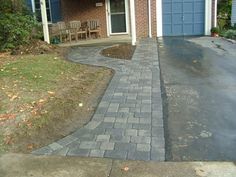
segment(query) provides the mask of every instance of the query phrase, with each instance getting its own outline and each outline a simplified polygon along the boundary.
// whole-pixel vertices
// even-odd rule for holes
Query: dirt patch
[[[115,45],[109,48],[107,48],[101,51],[101,55],[108,57],[122,59],[131,60],[136,47],[131,45],[132,44],[119,44]]]
[[[0,58],[0,152],[30,152],[35,149],[49,144],[73,132],[77,129],[85,125],[91,118],[101,97],[103,94],[113,74],[112,70],[101,67],[95,67],[72,63],[63,59],[58,54],[36,55],[28,55],[13,57],[10,55],[2,55]]]

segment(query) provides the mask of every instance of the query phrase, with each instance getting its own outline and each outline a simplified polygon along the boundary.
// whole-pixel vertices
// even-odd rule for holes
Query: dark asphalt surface
[[[164,38],[158,40],[161,71],[165,93],[164,96],[166,99],[165,112],[167,147],[167,160],[177,161],[210,160],[216,161],[220,160],[229,161],[236,160],[236,58],[229,54],[225,55],[219,55],[211,49],[202,47],[179,37],[180,38]]]

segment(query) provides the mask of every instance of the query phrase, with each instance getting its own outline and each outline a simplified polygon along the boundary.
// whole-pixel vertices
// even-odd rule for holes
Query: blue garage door
[[[190,35],[203,35],[204,33],[205,17],[205,0],[162,0],[163,2],[163,35],[166,36],[171,36]]]

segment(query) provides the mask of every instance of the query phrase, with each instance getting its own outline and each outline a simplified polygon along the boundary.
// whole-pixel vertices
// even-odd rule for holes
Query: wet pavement
[[[236,57],[226,52],[221,55],[215,51],[201,46],[188,41],[184,38],[165,38],[158,41],[159,49],[161,72],[163,83],[163,95],[165,106],[165,112],[166,136],[167,160],[179,161],[184,160],[188,161],[193,160],[236,160],[236,73]]]

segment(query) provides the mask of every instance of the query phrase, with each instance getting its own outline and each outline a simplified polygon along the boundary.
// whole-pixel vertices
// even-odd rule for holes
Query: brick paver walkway
[[[156,40],[150,39],[146,39],[141,41],[137,48],[131,61],[113,59],[104,57],[99,54],[102,47],[86,47],[82,48],[78,47],[73,48],[69,58],[76,62],[100,66],[105,66],[114,69],[116,72],[107,89],[92,119],[87,125],[68,136],[56,142],[33,152],[33,154],[55,154],[67,156],[109,157],[108,158],[139,160],[148,160],[163,161],[165,158],[165,146],[162,107],[162,103],[160,85],[160,74]]]

